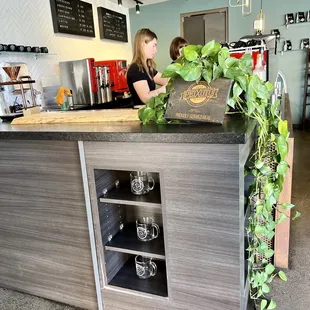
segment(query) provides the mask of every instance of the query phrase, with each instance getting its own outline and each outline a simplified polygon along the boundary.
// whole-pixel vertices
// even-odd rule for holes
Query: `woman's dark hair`
[[[179,50],[184,47],[188,45],[189,44],[187,40],[185,38],[181,37],[177,37],[173,39],[170,46],[170,56],[173,61],[177,60],[179,58],[180,54]]]

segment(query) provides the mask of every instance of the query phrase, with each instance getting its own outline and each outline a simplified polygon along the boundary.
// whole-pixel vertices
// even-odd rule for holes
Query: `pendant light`
[[[138,0],[134,0],[136,3],[136,14],[140,14],[140,4],[144,4],[142,2]]]
[[[121,7],[122,7],[122,0],[118,0],[118,6]]]
[[[257,20],[254,21],[254,28],[256,31],[256,35],[262,35],[264,31],[265,21],[265,16],[263,12],[263,0],[261,0],[261,8],[259,13],[257,17]]]

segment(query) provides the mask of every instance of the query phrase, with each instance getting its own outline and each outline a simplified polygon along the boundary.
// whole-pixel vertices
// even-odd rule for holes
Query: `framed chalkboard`
[[[62,33],[92,37],[95,37],[94,23],[93,16],[92,4],[83,1],[77,0],[50,0],[53,23],[55,33]]]
[[[100,39],[107,39],[124,42],[128,42],[127,24],[126,15],[107,9],[102,7],[98,7],[99,28],[100,32]]]

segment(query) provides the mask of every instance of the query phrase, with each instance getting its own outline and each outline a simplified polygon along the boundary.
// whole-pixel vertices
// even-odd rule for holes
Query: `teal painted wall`
[[[149,28],[155,32],[158,37],[158,52],[156,56],[156,62],[159,70],[163,70],[170,62],[169,51],[170,42],[176,36],[180,35],[180,14],[185,13],[218,8],[228,7],[228,0],[170,0],[170,1],[147,6],[141,8],[141,14],[137,15],[134,9],[130,9],[130,14],[131,32],[133,37],[139,28]],[[280,28],[281,36],[291,40],[294,49],[299,49],[301,38],[310,38],[310,23],[294,26],[287,29],[284,25],[284,14],[310,10],[310,0],[304,0],[286,1],[282,0],[264,0],[263,7],[266,16],[265,33],[270,33],[271,29]],[[291,106],[293,121],[294,125],[300,123],[301,119],[305,71],[304,67],[305,57],[305,51],[296,51],[277,56],[278,64],[279,69],[283,72],[286,78],[291,101]],[[253,0],[252,14],[244,18],[241,14],[241,8],[229,8],[229,41],[234,41],[245,35],[254,33],[253,27],[253,23],[260,9],[260,0]],[[281,49],[283,44],[281,41],[280,47]]]

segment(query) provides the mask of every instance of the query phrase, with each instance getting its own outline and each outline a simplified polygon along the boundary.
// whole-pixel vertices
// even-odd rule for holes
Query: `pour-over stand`
[[[39,107],[36,107],[36,103],[34,94],[34,90],[32,84],[35,83],[35,80],[32,80],[30,76],[24,76],[17,78],[20,68],[20,66],[5,66],[7,67],[3,67],[3,69],[11,80],[12,81],[4,82],[0,82],[0,88],[1,86],[10,85],[20,85],[20,87],[22,98],[24,108],[23,113],[25,115],[29,114],[38,113],[39,111]],[[25,95],[25,91],[23,85],[25,84],[29,84],[31,97],[32,105],[33,106],[28,107]]]

